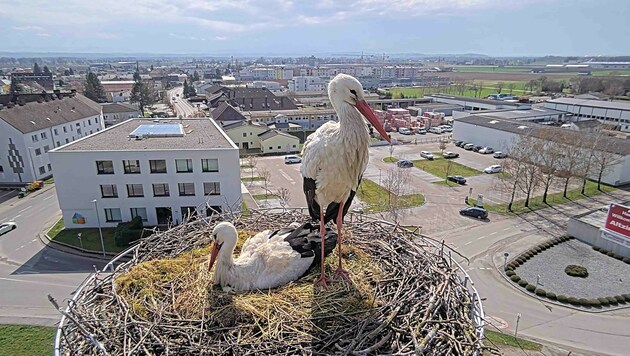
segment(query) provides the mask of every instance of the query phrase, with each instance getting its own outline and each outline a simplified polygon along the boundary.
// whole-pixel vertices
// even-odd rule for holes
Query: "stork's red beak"
[[[208,270],[209,272],[212,268],[215,262],[220,249],[221,249],[222,244],[219,244],[215,242],[213,245],[210,257],[210,261]]]
[[[379,133],[382,138],[391,143],[390,139],[388,135],[385,131],[383,127],[378,120],[376,116],[365,100],[361,100],[356,103],[356,107],[361,114],[366,118]]]

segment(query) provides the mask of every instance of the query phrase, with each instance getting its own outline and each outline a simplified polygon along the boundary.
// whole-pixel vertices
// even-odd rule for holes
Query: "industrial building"
[[[473,111],[467,111],[453,110],[453,119],[457,119],[462,117],[466,117],[472,115],[480,115],[500,119],[508,119],[520,121],[525,121],[541,123],[555,123],[562,122],[568,119],[571,115],[566,113],[565,111],[561,111],[539,107],[531,109],[503,109],[495,110]]]
[[[611,101],[590,100],[567,98],[560,98],[546,101],[543,107],[555,110],[568,112],[572,114],[571,121],[578,121],[592,119],[600,120],[604,124],[609,125],[623,132],[630,132],[630,103],[625,102]]]
[[[74,142],[50,151],[50,160],[55,169],[55,184],[65,226],[69,228],[94,227],[115,227],[120,221],[128,221],[139,215],[146,225],[167,225],[181,223],[186,216],[194,214],[205,216],[215,211],[239,210],[241,205],[241,186],[238,148],[212,119],[200,118],[198,119],[167,120],[131,119]]]
[[[530,109],[532,104],[509,101],[495,100],[448,95],[442,94],[432,94],[430,95],[425,95],[425,98],[430,98],[433,102],[449,104],[461,106],[465,110],[475,111],[484,110],[511,109]]]

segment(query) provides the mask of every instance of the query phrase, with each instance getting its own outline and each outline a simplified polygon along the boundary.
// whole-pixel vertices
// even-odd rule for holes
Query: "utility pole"
[[[519,322],[521,317],[521,313],[517,313],[517,317],[514,336],[516,339],[518,330]]]

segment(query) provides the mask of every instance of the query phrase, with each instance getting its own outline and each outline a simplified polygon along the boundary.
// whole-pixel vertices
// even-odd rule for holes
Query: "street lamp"
[[[102,248],[103,257],[106,257],[105,249],[102,231],[99,213],[98,208],[97,201],[95,198],[92,202],[94,203],[97,219],[99,232]]]
[[[81,236],[82,236],[82,233],[78,233],[77,236],[78,239],[80,243],[81,247],[82,250],[83,248],[83,244]]]

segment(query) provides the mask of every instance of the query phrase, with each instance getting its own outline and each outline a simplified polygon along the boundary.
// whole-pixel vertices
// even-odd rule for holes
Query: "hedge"
[[[558,295],[557,298],[558,301],[563,303],[567,303],[568,301],[568,300],[567,296],[563,295]]]
[[[601,307],[601,302],[597,299],[591,299],[590,301],[590,305],[594,307]]]
[[[630,294],[623,294],[622,296],[624,297],[625,301],[630,303]]]
[[[546,295],[547,298],[551,300],[556,300],[557,298],[555,293],[551,292],[547,292]]]
[[[624,263],[629,264],[630,264],[630,258],[624,257],[622,260]]]
[[[536,288],[536,286],[532,284],[528,284],[526,287],[526,290],[532,292],[534,292]]]
[[[512,270],[508,270],[506,273],[506,275],[510,277],[516,275],[516,273]]]
[[[592,246],[592,249],[596,251],[600,251],[602,249],[600,247],[596,246]]]
[[[514,275],[510,276],[510,279],[514,282],[519,282],[521,279],[521,277],[517,275]]]
[[[520,280],[519,280],[518,284],[523,287],[525,287],[529,284],[526,280],[522,279]]]
[[[565,269],[564,271],[567,275],[575,277],[579,277],[584,278],[588,277],[588,272],[586,268],[582,266],[576,265],[568,265]]]
[[[536,288],[535,290],[535,294],[539,296],[546,296],[546,292],[545,290],[540,288]]]
[[[617,302],[617,303],[624,304],[626,303],[624,302],[626,302],[624,297],[620,295],[614,297]]]
[[[574,297],[568,297],[568,303],[572,304],[573,305],[580,305],[580,302],[578,298]]]
[[[139,216],[137,216],[128,222],[122,222],[117,225],[114,236],[116,246],[123,247],[129,246],[133,242],[137,240],[142,236],[143,228],[142,218]]]
[[[607,299],[610,305],[616,305],[618,304],[617,300],[613,297],[608,297],[605,299]]]
[[[600,302],[602,306],[608,306],[610,304],[607,298],[601,297],[596,299],[598,299],[599,303]]]

